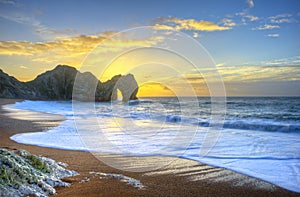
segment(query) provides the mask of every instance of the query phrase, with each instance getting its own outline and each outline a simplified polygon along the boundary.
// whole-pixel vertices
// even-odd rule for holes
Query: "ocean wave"
[[[272,123],[274,124],[268,123],[263,123],[259,124],[259,123],[246,122],[242,121],[230,122],[226,122],[226,119],[224,125],[223,123],[223,128],[234,129],[250,130],[257,131],[277,132],[288,132],[286,133],[293,132],[300,132],[300,124],[280,124]],[[210,123],[209,121],[200,121],[202,122],[198,122],[198,126],[205,127],[209,127]]]
[[[242,99],[235,102],[249,102],[236,107],[230,106],[227,112],[224,127],[225,128],[215,144],[206,144],[207,127],[212,120],[211,113],[202,113],[209,111],[205,108],[195,108],[193,103],[186,103],[180,106],[177,102],[171,103],[167,99],[162,102],[154,101],[150,103],[138,103],[134,105],[126,105],[122,103],[98,103],[94,104],[84,103],[79,103],[78,109],[74,116],[82,117],[79,126],[74,121],[71,115],[73,112],[72,103],[68,102],[32,101],[27,101],[15,104],[14,108],[58,114],[66,116],[66,121],[48,131],[31,133],[18,134],[10,138],[21,143],[56,148],[85,151],[90,150],[102,153],[125,154],[129,152],[136,156],[155,155],[166,155],[187,158],[212,165],[229,169],[262,179],[293,191],[300,192],[298,174],[300,167],[299,163],[300,157],[299,152],[300,140],[299,136],[300,126],[299,119],[291,120],[285,119],[279,121],[280,114],[291,117],[298,117],[299,114],[286,113],[289,109],[298,110],[299,100],[291,99],[287,101],[281,99],[284,104],[275,106],[267,99]],[[116,117],[120,117],[120,122],[126,126],[125,130],[118,125],[112,124]],[[211,148],[206,156],[201,155],[201,148]],[[103,118],[99,123],[88,117],[94,116],[96,111],[97,118]],[[196,133],[192,132],[196,127],[200,127]],[[265,116],[274,116],[269,119],[261,118]],[[166,124],[158,124],[157,121],[166,122]],[[90,141],[88,149],[85,144]],[[256,103],[264,103],[257,107]],[[78,134],[78,128],[83,130]],[[138,124],[133,124],[134,119]],[[273,131],[271,132],[259,132],[261,131]],[[88,140],[83,143],[82,139]],[[183,106],[187,108],[177,108]],[[189,137],[193,137],[191,142]],[[160,128],[164,125],[165,129]],[[150,121],[142,121],[146,119]]]
[[[167,115],[166,117],[166,121],[169,122],[181,122],[181,116],[173,115]]]

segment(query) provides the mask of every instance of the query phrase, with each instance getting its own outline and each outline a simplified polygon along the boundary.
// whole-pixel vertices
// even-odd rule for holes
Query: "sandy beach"
[[[43,131],[58,124],[65,119],[59,116],[47,114],[47,117],[51,116],[50,120],[39,118],[35,120],[26,120],[26,117],[15,119],[11,117],[15,116],[2,108],[3,105],[10,104],[21,100],[4,99],[0,99],[0,147],[10,149],[24,149],[34,154],[45,156],[69,164],[68,169],[76,170],[81,175],[64,179],[64,180],[72,184],[70,188],[57,188],[57,196],[221,196],[300,196],[300,195],[257,179],[253,178],[220,168],[211,167],[201,163],[184,159],[177,159],[169,165],[161,169],[148,172],[127,172],[115,169],[105,164],[97,159],[91,154],[87,152],[70,151],[19,144],[9,139],[11,136],[18,133]],[[138,189],[116,179],[110,178],[101,178],[92,172],[115,173],[122,174],[140,180],[145,187],[142,189]],[[35,116],[39,117],[38,113],[34,112]],[[43,113],[39,116],[43,118]],[[155,158],[148,157],[150,160]]]

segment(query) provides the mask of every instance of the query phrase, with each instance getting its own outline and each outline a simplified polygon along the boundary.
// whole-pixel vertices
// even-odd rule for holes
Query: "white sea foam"
[[[159,111],[155,106],[155,102],[143,103],[147,104],[148,108],[139,106],[139,104],[129,106],[133,108],[128,111],[128,106],[115,103],[113,109],[109,103],[97,103],[95,109],[97,114],[97,118],[93,120],[93,112],[84,110],[84,103],[83,110],[76,114],[77,119],[82,120],[80,125],[75,125],[71,102],[29,101],[24,101],[11,106],[16,109],[21,109],[52,113],[66,116],[67,120],[63,121],[60,125],[45,132],[18,134],[10,138],[13,140],[20,143],[71,150],[94,151],[105,153],[109,153],[139,155],[159,155],[178,156],[194,160],[215,166],[222,167],[255,177],[296,192],[300,192],[300,134],[297,132],[264,132],[251,130],[231,129],[224,129],[218,141],[211,150],[207,156],[200,156],[200,147],[203,148],[202,143],[205,136],[207,127],[199,127],[194,138],[190,140],[190,135],[195,131],[195,124],[186,125],[181,123],[185,121],[185,117],[180,118],[180,123],[170,121],[169,123],[167,117],[177,117],[175,111]],[[151,110],[151,113],[145,113],[146,110]],[[186,142],[189,142],[189,147],[186,146]],[[82,132],[77,132],[79,128]],[[159,121],[159,119],[167,121]]]

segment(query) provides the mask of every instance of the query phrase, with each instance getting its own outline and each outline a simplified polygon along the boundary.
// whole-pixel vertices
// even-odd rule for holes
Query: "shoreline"
[[[0,99],[0,147],[10,149],[24,149],[34,154],[41,155],[69,164],[68,169],[75,170],[81,175],[64,179],[66,181],[71,183],[71,188],[56,188],[57,192],[57,196],[109,196],[113,195],[118,196],[203,196],[211,195],[216,196],[221,194],[223,196],[243,196],[247,195],[258,196],[300,196],[300,194],[292,192],[251,177],[220,168],[212,167],[198,162],[185,159],[178,159],[169,166],[159,170],[147,172],[127,172],[115,169],[105,164],[97,159],[89,152],[75,151],[41,147],[29,145],[19,144],[11,140],[10,137],[15,134],[27,132],[39,132],[58,125],[65,119],[57,115],[46,115],[53,117],[50,121],[44,119],[34,122],[34,121],[14,119],[8,116],[9,112],[1,108],[3,105],[10,104],[22,100],[10,99]],[[115,179],[101,179],[90,172],[116,173],[131,177],[139,180],[147,187],[140,190]],[[214,175],[218,175],[214,179],[219,179],[222,181],[215,182],[208,179]],[[240,186],[236,184],[241,181],[245,182]],[[91,181],[82,182],[84,179]],[[253,187],[253,184],[257,184],[257,187]],[[42,113],[33,112],[37,115]]]

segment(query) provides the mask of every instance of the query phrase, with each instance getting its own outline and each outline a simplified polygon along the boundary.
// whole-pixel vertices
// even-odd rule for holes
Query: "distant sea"
[[[7,107],[10,108],[45,112],[62,115],[67,118],[60,126],[53,128],[46,132],[18,134],[11,138],[20,143],[71,150],[92,151],[130,155],[164,155],[181,157],[229,169],[261,179],[295,192],[300,192],[300,97],[232,97],[226,98],[226,114],[221,130],[209,130],[212,117],[212,104],[211,99],[207,97],[200,97],[196,99],[187,98],[181,99],[170,97],[144,98],[128,103],[117,101],[105,103],[83,103],[77,102],[73,106],[71,101],[23,101]],[[205,144],[208,132],[215,132],[215,138]],[[209,148],[207,154],[203,155],[199,152],[204,148]]]

